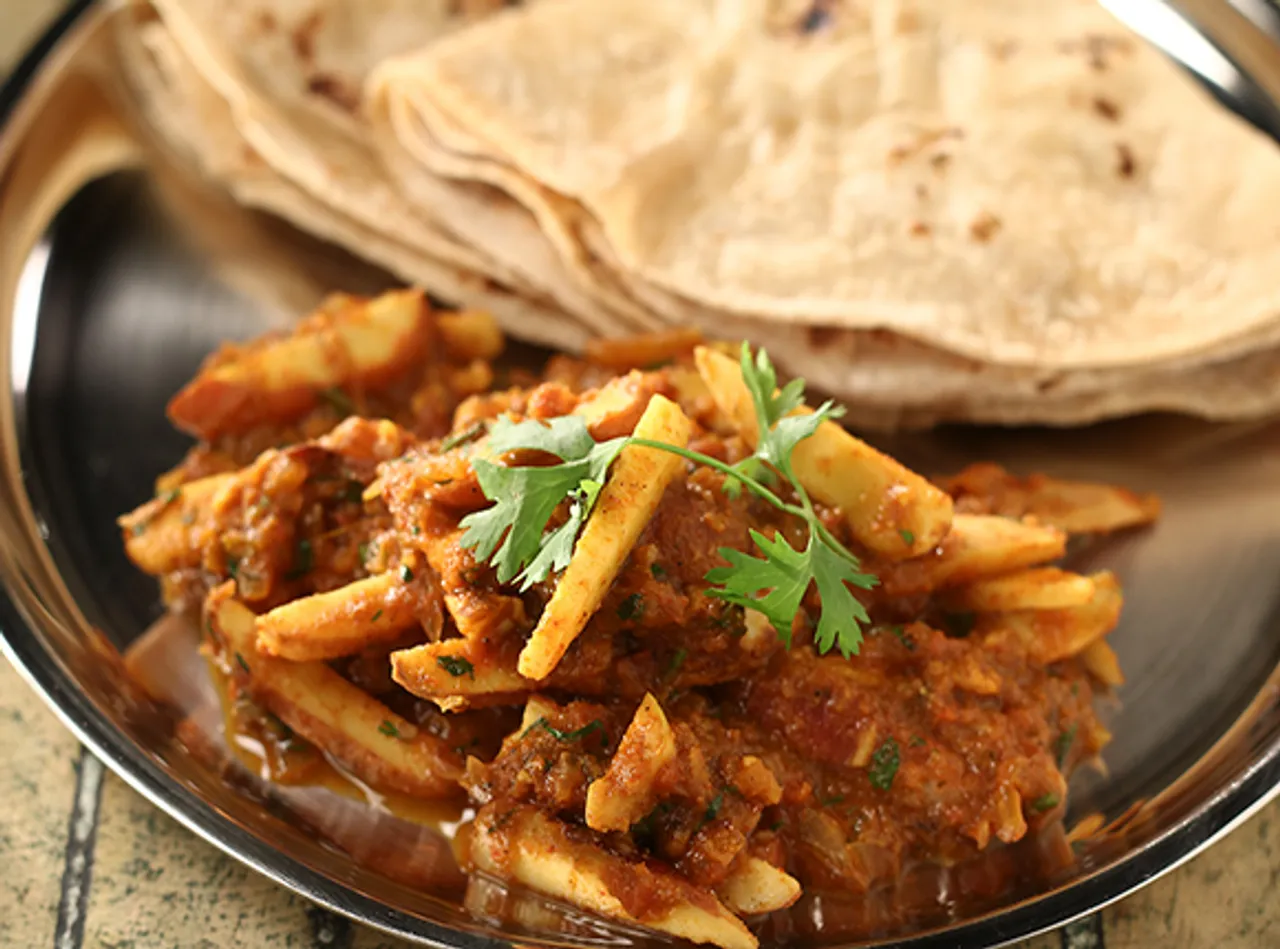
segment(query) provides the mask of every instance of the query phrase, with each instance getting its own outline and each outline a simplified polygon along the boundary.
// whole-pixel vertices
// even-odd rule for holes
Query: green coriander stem
[[[786,503],[764,484],[732,466],[704,454],[660,441],[633,436],[628,439],[629,444],[666,451],[711,468],[738,480],[758,496],[779,510],[803,519],[820,540],[857,568],[860,564],[858,558],[836,539],[822,523],[812,506],[812,502],[789,470],[783,472],[784,477],[792,484],[804,503],[803,507]]]
[[[666,451],[711,468],[739,481],[757,495],[785,513],[808,520],[808,515],[802,508],[786,503],[763,484],[745,473],[715,458],[668,443],[633,436],[628,439],[628,444]]]

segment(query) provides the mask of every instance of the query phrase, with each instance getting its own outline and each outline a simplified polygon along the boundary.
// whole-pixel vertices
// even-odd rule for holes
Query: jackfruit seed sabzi
[[[1097,756],[1110,737],[1092,709],[1095,694],[1123,681],[1107,637],[1121,613],[1121,587],[1109,572],[1085,576],[1057,567],[1070,534],[1103,534],[1152,522],[1158,502],[1112,486],[1012,475],[988,463],[930,482],[840,428],[838,405],[806,406],[802,381],[778,381],[765,352],[705,343],[687,331],[593,344],[581,359],[555,355],[537,372],[499,364],[504,337],[483,312],[436,312],[416,290],[369,299],[333,297],[291,333],[221,348],[169,405],[171,421],[200,441],[157,485],[157,497],[120,519],[126,551],[139,568],[158,577],[171,610],[202,615],[206,649],[231,700],[288,739],[276,760],[315,747],[368,787],[426,799],[466,798],[477,810],[462,852],[463,864],[605,915],[727,949],[757,945],[743,920],[790,906],[806,888],[861,893],[893,881],[909,864],[957,864],[1035,833],[1063,815],[1070,770]]]

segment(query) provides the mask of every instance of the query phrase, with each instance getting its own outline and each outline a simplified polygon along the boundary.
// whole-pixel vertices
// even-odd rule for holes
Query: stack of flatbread
[[[156,0],[122,38],[133,83],[154,126],[242,202],[270,210],[460,304],[489,308],[515,336],[570,349],[590,338],[696,325],[711,337],[746,337],[767,347],[777,362],[849,405],[854,422],[869,427],[924,426],[946,421],[1072,424],[1157,408],[1217,418],[1252,418],[1280,410],[1280,147],[1220,107],[1188,77],[1088,0],[539,0],[508,8],[496,0]]]

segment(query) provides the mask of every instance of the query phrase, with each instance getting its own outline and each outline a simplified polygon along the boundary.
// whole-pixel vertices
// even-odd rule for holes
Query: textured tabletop
[[[4,660],[0,659],[0,808],[0,947],[139,949],[154,947],[396,947],[402,944],[310,906],[202,842],[146,802],[84,751]],[[1152,947],[1178,949],[1259,949],[1280,947],[1280,802],[1276,802],[1219,844],[1184,867],[1105,912],[1060,931],[1022,944],[1018,949],[1084,949]],[[52,0],[0,0],[0,75],[62,4]]]

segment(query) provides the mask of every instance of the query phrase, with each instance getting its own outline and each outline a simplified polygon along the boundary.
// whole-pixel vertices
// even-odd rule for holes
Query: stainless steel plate
[[[256,333],[306,308],[328,289],[372,291],[392,280],[275,222],[241,211],[189,180],[140,135],[116,89],[103,25],[110,12],[72,14],[7,92],[8,127],[0,143],[0,350],[10,378],[0,393],[0,573],[6,592],[0,603],[5,651],[80,738],[133,786],[198,834],[298,893],[375,926],[433,945],[645,944],[653,938],[460,876],[438,831],[320,790],[267,794],[219,746],[216,710],[184,630],[162,622],[155,585],[126,562],[113,518],[150,495],[153,477],[177,460],[186,444],[164,421],[163,404],[218,341]],[[926,929],[909,933],[873,927],[870,941],[905,938],[908,945],[962,947],[1000,944],[1098,908],[1170,869],[1256,810],[1280,785],[1280,425],[1214,426],[1154,417],[1073,432],[952,430],[885,446],[924,471],[947,470],[979,457],[1067,476],[1114,480],[1163,495],[1167,513],[1157,529],[1077,553],[1079,564],[1117,569],[1129,595],[1123,624],[1113,639],[1129,679],[1107,719],[1117,738],[1105,755],[1110,774],[1073,781],[1071,819],[1097,811],[1114,823],[1041,891],[1018,893],[987,903],[940,902]],[[146,668],[162,668],[208,746],[193,756],[174,740],[174,719],[146,702],[124,676],[120,655],[132,646]],[[831,939],[794,936],[816,946]]]

